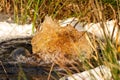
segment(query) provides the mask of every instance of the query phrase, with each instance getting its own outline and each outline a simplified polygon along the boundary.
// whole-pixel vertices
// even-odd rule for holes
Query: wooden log
[[[0,80],[18,80],[18,78],[20,75],[21,74],[25,73],[23,74],[25,74],[27,79],[29,80],[33,80],[33,78],[39,78],[41,80],[45,80],[47,79],[50,68],[51,67],[46,66],[45,68],[45,66],[41,66],[30,64],[24,63],[26,62],[20,63],[18,62],[13,59],[13,57],[11,57],[12,52],[16,49],[20,47],[22,47],[26,49],[31,53],[32,53],[31,38],[32,37],[26,37],[22,38],[16,38],[3,41],[0,41],[0,63],[1,61],[0,68]],[[53,71],[52,70],[51,77],[52,75],[55,76],[55,72]],[[22,71],[24,73],[19,73]],[[47,68],[47,70],[44,69]]]
[[[2,61],[6,61],[10,56],[12,51],[19,47],[23,47],[27,49],[31,54],[32,52],[31,39],[31,37],[26,37],[24,38],[16,38],[8,40],[2,41],[0,41],[0,60]]]
[[[11,80],[17,80],[20,75],[22,78],[23,75],[23,73],[28,80],[33,80],[33,78],[38,78],[38,76],[40,80],[43,80],[41,79],[46,80],[47,80],[47,78],[49,73],[50,67],[49,69],[45,69],[45,66],[38,66],[24,63],[12,62],[3,62],[2,64],[1,62],[0,69],[0,80],[2,79],[3,80],[8,80],[6,79]],[[56,69],[54,72],[54,69],[51,73],[51,77],[50,80],[59,79],[60,77],[55,73],[57,73]],[[46,68],[48,68],[47,65]]]

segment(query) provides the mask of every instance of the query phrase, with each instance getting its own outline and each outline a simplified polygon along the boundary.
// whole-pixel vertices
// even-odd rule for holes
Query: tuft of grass
[[[18,80],[28,80],[21,66],[21,64],[19,64],[19,70],[20,68],[18,75]]]

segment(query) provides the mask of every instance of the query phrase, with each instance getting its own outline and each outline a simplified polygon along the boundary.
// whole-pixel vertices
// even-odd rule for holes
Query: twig
[[[52,65],[48,76],[47,80],[50,80],[51,73],[53,69],[54,65],[54,63],[52,63]]]
[[[7,79],[8,80],[9,80],[7,72],[4,66],[3,65],[2,61],[0,61],[0,63],[5,73],[5,75]]]

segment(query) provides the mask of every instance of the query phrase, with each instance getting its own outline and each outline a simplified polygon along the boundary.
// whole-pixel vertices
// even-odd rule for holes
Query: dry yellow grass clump
[[[52,62],[58,62],[56,63],[61,62],[61,63],[68,62],[66,63],[71,62],[75,60],[78,60],[78,58],[82,60],[84,58],[90,58],[92,53],[93,53],[93,50],[90,44],[88,39],[86,38],[88,37],[86,33],[84,32],[80,32],[78,31],[70,25],[68,25],[65,27],[61,27],[57,22],[52,20],[51,17],[45,17],[45,19],[41,26],[41,29],[36,32],[36,33],[32,39],[31,43],[32,43],[33,54],[38,55],[40,59],[41,59],[47,63]]]

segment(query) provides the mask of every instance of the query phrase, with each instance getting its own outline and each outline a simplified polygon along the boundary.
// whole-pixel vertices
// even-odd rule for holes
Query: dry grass
[[[47,15],[51,16],[56,19],[64,19],[70,17],[74,17],[72,16],[80,18],[80,20],[84,21],[88,21],[88,19],[89,17],[91,21],[96,21],[93,16],[95,14],[93,14],[96,10],[92,8],[96,6],[92,4],[96,3],[93,1],[95,0],[71,0],[73,1],[69,0],[58,0],[60,1],[56,0],[27,0],[29,1],[25,0],[1,0],[0,3],[0,11],[1,13],[13,15],[14,13],[14,19],[15,21],[20,23],[31,22],[35,22],[35,24],[40,24],[40,21],[41,23],[46,15]],[[111,1],[105,1],[103,0],[104,2],[102,6],[103,7],[102,9],[105,14],[107,19],[112,19],[114,18],[112,14],[113,14],[110,4],[114,3]],[[117,9],[115,4],[113,4],[115,10]]]
[[[118,23],[120,18],[119,13],[119,0],[115,0],[117,1],[113,2],[117,4],[109,4],[109,2],[100,2],[105,0],[67,0],[28,0],[29,1],[25,0],[1,0],[0,3],[0,12],[6,14],[14,14],[14,20],[17,22],[23,23],[28,21],[29,22],[33,22],[34,26],[38,27],[43,21],[45,16],[48,15],[55,19],[64,19],[68,17],[77,17],[82,22],[88,22],[86,23],[95,22],[101,22],[101,27],[103,27],[104,37],[105,35],[104,40],[105,44],[101,41],[99,41],[100,49],[101,49],[101,53],[99,56],[97,51],[92,61],[93,63],[90,62],[90,60],[87,60],[83,61],[82,67],[85,71],[86,70],[96,67],[93,65],[97,65],[97,66],[102,64],[110,68],[112,74],[112,78],[115,80],[119,80],[120,78],[120,70],[119,66],[120,66],[117,61],[118,59],[117,57],[119,53],[117,50],[117,48],[119,45],[119,43],[113,43],[111,40],[112,37],[107,37],[104,29],[105,25],[102,23],[107,20],[116,19],[118,22],[117,21],[117,26],[119,26],[119,24]],[[73,68],[62,65],[59,62],[60,67],[64,68],[66,73],[65,75],[70,74],[68,75],[72,74],[72,71],[70,70],[74,69],[76,72],[80,72],[81,64],[78,62],[73,65],[71,64],[72,67]],[[70,40],[66,39],[66,36],[62,36],[60,40],[62,39],[64,41],[59,43],[62,43],[59,45],[62,46],[63,42],[68,42],[70,43]],[[43,37],[43,41],[45,39],[47,39],[58,36],[56,35],[58,34],[53,35],[51,33],[51,37],[47,36],[49,35],[43,34],[47,37]],[[70,50],[69,46],[68,45],[70,44],[65,44],[67,45],[66,46],[62,48],[66,48],[64,49],[66,50],[62,52],[65,52]],[[52,47],[49,49],[53,51],[55,47],[51,45],[55,45],[54,44],[50,43],[48,45]],[[45,52],[44,47],[47,47],[46,45],[43,47],[41,46],[42,47],[36,46],[43,50],[44,50]],[[74,31],[73,28],[70,28],[71,29]],[[37,39],[39,41],[40,41],[38,37]],[[43,44],[42,42],[39,44]],[[106,0],[107,1],[109,1],[110,0]],[[70,51],[71,55],[73,52],[71,53]],[[53,23],[52,25],[54,26]],[[114,30],[113,33],[114,35]],[[62,35],[64,34],[59,34]],[[65,38],[66,40],[63,39]],[[71,48],[71,43],[70,46]],[[69,27],[68,30],[69,31]],[[54,34],[54,32],[52,33]],[[59,38],[58,41],[59,42]],[[64,30],[63,31],[64,33]],[[67,40],[69,41],[66,41]],[[36,51],[35,52],[36,54]]]
[[[46,16],[45,21],[42,23],[41,28],[34,36],[32,39],[32,47],[33,53],[39,56],[39,58],[42,58],[42,60],[49,63],[54,62],[60,63],[63,64],[72,63],[72,60],[76,60],[80,58],[81,57],[80,61],[81,60],[83,59],[81,58],[90,59],[92,55],[92,54],[94,51],[91,46],[87,38],[88,36],[86,32],[80,32],[78,31],[70,25],[66,26],[67,27],[63,27],[59,26],[59,24],[51,19],[51,18]],[[95,41],[92,37],[93,36],[89,34],[89,37],[91,37],[91,40],[92,42]],[[96,50],[97,47],[94,46]]]

